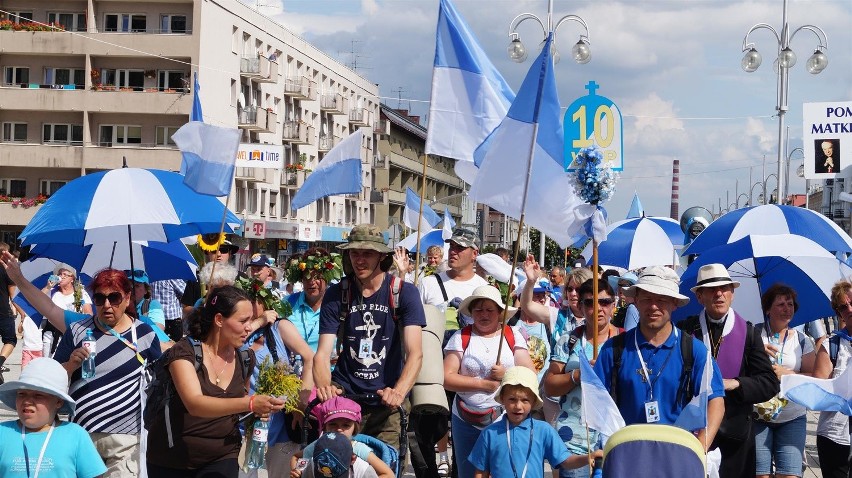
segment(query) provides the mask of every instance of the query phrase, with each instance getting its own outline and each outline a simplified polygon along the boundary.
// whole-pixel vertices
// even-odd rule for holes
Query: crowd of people
[[[26,279],[15,256],[0,243],[0,367],[16,345],[15,315],[24,337],[23,371],[17,380],[0,385],[0,402],[17,411],[19,420],[1,424],[0,471],[1,476],[255,477],[257,471],[246,467],[244,427],[254,417],[269,422],[265,464],[270,476],[376,476],[384,478],[398,473],[357,437],[364,434],[404,452],[407,445],[416,477],[544,477],[546,461],[561,478],[589,477],[608,437],[585,426],[583,400],[581,363],[588,361],[627,423],[675,424],[683,409],[701,390],[706,367],[710,376],[705,426],[691,430],[706,452],[719,458],[719,477],[801,477],[806,430],[805,408],[779,397],[780,377],[791,373],[826,378],[842,375],[852,355],[852,282],[841,281],[831,292],[832,308],[838,313],[829,326],[789,327],[798,306],[796,290],[778,283],[762,294],[763,317],[743,317],[731,307],[738,284],[720,263],[701,266],[693,292],[703,310],[674,324],[672,314],[688,303],[674,269],[656,266],[630,272],[600,271],[598,282],[588,267],[542,269],[530,255],[514,270],[505,249],[483,254],[476,233],[457,227],[443,247],[430,247],[421,266],[406,251],[389,247],[378,227],[356,225],[337,252],[313,248],[277,266],[263,252],[252,256],[245,273],[234,266],[235,245],[225,240],[208,253],[197,282],[176,280],[152,281],[144,271],[101,270],[83,291],[72,267],[60,264],[46,287],[39,288]],[[849,417],[833,412],[821,413],[817,442],[823,477],[849,477]],[[259,366],[266,361],[285,364],[302,379],[296,409],[285,411],[286,398],[258,393]],[[147,371],[154,362],[166,369],[175,389],[165,411],[145,422]],[[411,393],[435,373],[444,378],[438,396]],[[44,319],[40,327],[11,298],[19,292]],[[308,429],[313,443],[303,450],[301,429]],[[434,324],[445,333],[430,342]],[[94,353],[94,371],[83,367]]]

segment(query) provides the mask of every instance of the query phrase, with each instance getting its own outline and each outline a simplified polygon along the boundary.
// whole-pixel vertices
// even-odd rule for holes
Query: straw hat
[[[638,277],[637,283],[630,287],[624,289],[624,295],[628,297],[635,297],[639,289],[644,290],[651,293],[676,299],[678,308],[689,303],[690,299],[686,296],[679,293],[679,278],[675,272],[670,268],[658,266],[653,266],[645,269]]]
[[[459,312],[468,317],[472,317],[470,307],[473,302],[479,299],[487,299],[493,301],[502,310],[507,308],[500,295],[500,291],[495,287],[490,285],[484,285],[474,289],[473,293],[462,301],[459,307]],[[507,316],[512,317],[517,310],[517,308],[510,306],[508,309]]]
[[[701,266],[698,272],[695,286],[690,289],[694,294],[700,288],[705,288],[716,287],[726,285],[732,285],[733,289],[740,286],[740,282],[732,280],[727,269],[722,264],[714,263]]]

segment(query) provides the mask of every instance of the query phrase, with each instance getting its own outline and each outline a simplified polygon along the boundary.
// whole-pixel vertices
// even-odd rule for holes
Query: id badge
[[[660,420],[659,410],[657,401],[650,401],[645,403],[646,423],[654,423]]]
[[[367,339],[361,339],[359,343],[359,347],[358,358],[363,359],[370,358],[372,354],[372,346],[373,344],[371,340]]]

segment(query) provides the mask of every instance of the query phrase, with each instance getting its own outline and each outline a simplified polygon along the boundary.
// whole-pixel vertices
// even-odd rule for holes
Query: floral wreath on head
[[[252,301],[262,301],[265,310],[274,310],[279,318],[288,318],[292,313],[292,308],[288,301],[282,300],[273,293],[273,291],[266,287],[260,280],[248,277],[239,277],[238,275],[234,285],[246,292],[249,297]]]
[[[290,259],[287,266],[286,273],[286,279],[291,284],[303,281],[304,278],[320,275],[327,284],[340,279],[343,275],[342,260],[342,256],[336,253],[320,254],[312,254]]]
[[[199,246],[203,251],[208,252],[216,252],[219,248],[225,241],[225,233],[212,233],[210,234],[199,234],[197,237],[197,242]]]

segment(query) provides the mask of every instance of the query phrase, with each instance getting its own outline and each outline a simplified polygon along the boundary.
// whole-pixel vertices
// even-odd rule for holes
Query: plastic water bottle
[[[258,469],[265,466],[265,459],[268,443],[268,437],[269,423],[258,419],[254,423],[252,436],[249,445],[247,464],[248,469]]]
[[[304,366],[303,360],[301,356],[302,355],[296,355],[294,359],[293,370],[294,374],[301,378]]]
[[[87,329],[85,338],[82,343],[83,348],[87,349],[90,355],[82,362],[82,379],[89,379],[94,378],[96,374],[95,361],[97,350],[96,340],[91,329]]]

